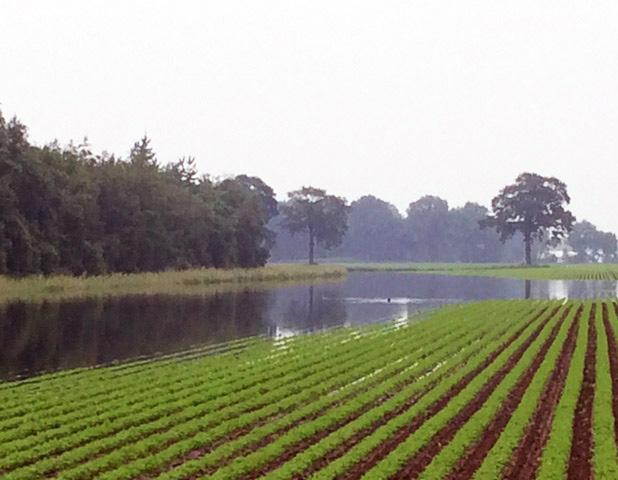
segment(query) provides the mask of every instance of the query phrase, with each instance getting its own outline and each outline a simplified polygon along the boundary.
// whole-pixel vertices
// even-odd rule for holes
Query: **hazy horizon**
[[[87,135],[95,151],[106,150],[126,157],[133,142],[147,132],[160,161],[168,162],[189,154],[196,157],[200,171],[217,176],[244,173],[261,177],[283,198],[286,192],[309,184],[353,200],[368,193],[393,203],[404,213],[408,203],[426,194],[438,195],[456,207],[470,200],[488,206],[493,196],[524,170],[554,176],[568,183],[572,210],[579,220],[587,219],[602,229],[618,232],[618,218],[612,210],[618,151],[618,4],[606,1],[593,4],[525,1],[512,5],[493,2],[267,2],[261,5],[249,2],[131,2],[4,2],[0,18],[2,74],[0,78],[0,109],[6,117],[15,115],[28,126],[33,143],[81,141]]]

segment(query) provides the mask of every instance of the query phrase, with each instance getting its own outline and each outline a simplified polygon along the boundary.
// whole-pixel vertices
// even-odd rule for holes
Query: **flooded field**
[[[72,301],[32,303],[11,303],[0,306],[0,377],[6,379],[62,369],[103,364],[139,357],[178,352],[192,346],[213,344],[250,336],[285,336],[343,325],[356,325],[396,320],[446,304],[491,299],[562,299],[617,298],[617,281],[530,281],[481,277],[466,277],[384,272],[355,272],[343,281],[262,289],[258,287],[200,296],[166,295],[114,297]]]

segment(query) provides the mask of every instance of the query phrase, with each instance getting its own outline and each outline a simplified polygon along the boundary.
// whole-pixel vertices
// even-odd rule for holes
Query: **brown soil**
[[[396,408],[387,412],[372,424],[360,430],[325,455],[317,459],[305,470],[300,474],[293,477],[297,480],[309,478],[316,472],[343,455],[366,437],[371,434],[394,418],[402,414],[414,405],[420,397],[415,396],[408,399]],[[463,367],[470,357],[476,353],[476,350],[466,355],[458,364],[450,368],[444,375],[449,375]],[[525,326],[520,329],[511,337],[507,340],[508,344],[512,343],[515,337],[520,335],[530,324],[530,320]],[[432,389],[435,385],[432,383],[422,392],[422,396]],[[538,318],[538,314],[532,321]],[[505,348],[503,344],[501,352]]]
[[[322,415],[327,411],[340,405],[350,398],[367,391],[382,380],[378,379],[366,385],[362,390],[352,392],[333,404],[319,411],[301,418],[292,424],[285,426],[242,450],[231,455],[215,466],[197,472],[189,479],[198,478],[203,475],[210,474],[228,463],[234,458],[247,455],[267,445],[280,436],[301,424],[312,420]],[[407,385],[400,385],[386,395],[373,401],[357,415],[358,411],[348,417],[334,428],[322,431],[293,447],[287,452],[255,473],[261,475],[273,470],[314,443],[320,440],[342,426],[352,421],[370,409],[380,404],[403,389]],[[189,452],[179,457],[155,473],[168,471],[178,467],[187,461],[199,458],[209,453],[219,446],[245,434],[255,428],[275,419],[269,418],[234,431],[224,438],[220,439],[215,442]],[[429,384],[425,389],[406,401],[408,408],[435,386],[435,384]],[[407,368],[407,364],[393,372],[394,376]],[[152,472],[147,476],[141,477],[140,480],[151,478]],[[544,311],[536,315],[535,319],[542,315]],[[462,366],[458,365],[453,370]],[[429,353],[420,358],[426,357]]]
[[[245,456],[265,446],[299,425],[313,420],[323,415],[328,411],[344,403],[349,399],[364,393],[382,381],[378,378],[366,384],[362,389],[351,392],[332,404],[318,411],[303,417],[292,423],[281,428],[239,451],[232,454],[213,467],[200,470],[188,478],[195,479],[212,473],[223,466],[236,457]],[[259,476],[271,471],[314,443],[320,440],[342,426],[352,421],[364,413],[402,390],[407,385],[403,384],[398,386],[383,396],[370,402],[331,428],[321,431],[308,439],[290,448],[286,453],[256,472],[249,474],[246,478],[255,478],[251,475]],[[276,419],[270,418],[242,428],[221,439],[217,440],[216,444],[211,444],[192,451],[170,463],[162,470],[172,470],[186,461],[198,458],[209,453],[217,447],[249,432],[254,428]],[[396,376],[406,369],[408,365],[404,365],[392,372],[391,376]],[[431,385],[414,397],[414,402],[428,391],[434,385]],[[429,352],[419,358],[425,358]],[[276,418],[283,416],[279,414]]]
[[[15,466],[20,468],[31,464],[43,458],[51,458],[67,451],[64,447],[63,449],[53,454],[47,454],[37,459],[28,459]],[[108,447],[100,450],[87,459],[89,461],[106,455],[113,451],[115,447]],[[179,439],[175,439],[166,442],[157,448],[150,453],[156,453],[175,444]],[[167,426],[158,428],[148,433],[149,436],[156,435],[167,431],[171,427]],[[264,405],[258,405],[245,410],[241,413],[250,413],[264,407]],[[180,411],[183,407],[177,407],[164,413],[164,417]],[[58,475],[56,471],[51,471],[45,474],[47,478],[52,478]],[[325,360],[319,360],[310,364],[302,368],[308,368],[310,365],[314,366],[325,362]],[[148,423],[161,418],[161,414],[149,418]],[[117,433],[117,430],[112,430],[105,435],[112,435]],[[100,438],[100,436],[95,436],[88,441],[91,442]],[[87,443],[81,443],[71,448],[79,448]],[[243,389],[230,391],[226,395],[236,392],[241,392]],[[241,400],[237,400],[226,405],[229,406],[234,405]],[[260,382],[250,383],[246,388],[249,388]],[[239,436],[235,431],[229,435]],[[83,460],[79,462],[84,463],[87,461]],[[360,357],[356,355],[352,358]],[[0,472],[1,475],[6,472]],[[226,381],[224,384],[230,383]],[[283,388],[281,386],[276,388]]]
[[[261,477],[276,469],[303,451],[344,426],[352,422],[368,411],[382,403],[392,396],[400,392],[405,386],[405,384],[399,386],[394,390],[385,395],[370,402],[338,422],[301,441],[285,451],[285,453],[281,455],[271,462],[257,470],[252,472],[244,477],[244,479],[251,480]],[[419,400],[423,396],[435,386],[437,382],[433,382],[424,389],[411,397],[406,402],[408,408]],[[242,453],[245,455],[265,446],[275,438],[264,438],[258,444],[251,447],[250,452]],[[285,430],[287,431],[303,422],[299,421]],[[319,413],[314,416],[319,417],[323,413]]]
[[[199,458],[211,452],[222,445],[249,433],[249,432],[266,424],[277,420],[294,410],[295,406],[292,406],[274,415],[269,416],[233,431],[223,437],[201,447],[188,452],[178,457],[163,467],[140,478],[142,480],[149,478],[164,471],[170,471],[188,461]],[[322,415],[327,411],[339,405],[353,397],[365,392],[382,380],[379,379],[366,383],[360,390],[353,391],[347,394],[334,403],[327,406],[317,412],[312,413],[302,417],[292,424],[283,427],[264,437],[257,442],[239,452],[234,454],[215,467],[201,470],[195,474],[195,478],[213,471],[221,467],[229,460],[238,456],[246,455],[264,446],[293,428],[298,425],[312,420]],[[400,368],[393,371],[392,375],[396,375],[404,371],[407,365],[402,365]]]
[[[593,304],[589,323],[587,348],[585,360],[583,384],[577,402],[573,424],[573,435],[568,468],[568,480],[592,480],[593,476],[591,463],[593,442],[592,435],[592,419],[595,383],[596,369],[595,361],[596,353],[596,329],[595,322],[596,304]]]
[[[520,329],[499,348],[491,354],[476,368],[464,377],[443,396],[414,418],[406,425],[401,428],[386,441],[356,464],[341,478],[350,479],[358,479],[367,471],[388,455],[396,447],[425,423],[429,419],[438,413],[478,375],[494,361],[510,345],[518,338],[529,325],[542,316],[544,312],[541,312]],[[536,339],[544,327],[560,308],[556,307],[551,313],[531,334],[508,360],[498,373],[488,380],[482,390],[485,390],[486,386],[492,385],[495,378],[504,371],[504,375],[512,368],[532,342]]]
[[[536,409],[526,428],[522,437],[512,455],[509,463],[503,472],[503,478],[511,480],[524,480],[535,478],[541,459],[542,453],[550,434],[556,408],[562,395],[571,363],[572,356],[576,346],[578,333],[583,307],[579,306],[575,319],[571,326],[567,337],[551,375],[546,384],[537,404]]]
[[[410,479],[417,478],[435,457],[452,439],[456,434],[483,405],[505,377],[515,366],[523,356],[533,342],[540,335],[544,322],[511,356],[503,366],[485,383],[481,389],[469,403],[464,406],[462,410],[431,438],[431,440],[418,450],[392,478],[397,479]],[[563,315],[553,328],[534,359],[530,367],[522,378],[526,378],[529,372],[531,372],[530,380],[539,367],[556,336],[564,320]]]

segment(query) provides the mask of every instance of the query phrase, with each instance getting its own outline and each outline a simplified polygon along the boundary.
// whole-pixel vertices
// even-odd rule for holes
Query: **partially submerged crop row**
[[[421,323],[348,328],[276,341],[252,338],[192,351],[182,355],[106,368],[69,372],[1,386],[0,395],[4,407],[0,414],[0,476],[9,479],[50,478],[163,479],[216,478],[220,479],[287,478],[349,479],[434,478],[616,478],[618,474],[618,380],[617,311],[616,303],[493,301],[443,308]]]

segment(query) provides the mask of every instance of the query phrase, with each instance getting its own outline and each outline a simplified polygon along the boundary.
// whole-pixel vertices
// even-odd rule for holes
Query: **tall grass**
[[[347,271],[344,267],[329,265],[315,265],[280,264],[252,269],[199,269],[153,273],[123,274],[114,274],[90,277],[54,276],[34,276],[22,278],[12,278],[0,276],[0,302],[20,300],[31,301],[100,296],[136,294],[199,294],[213,289],[232,288],[251,284],[278,283],[327,279],[339,279],[345,277]]]

